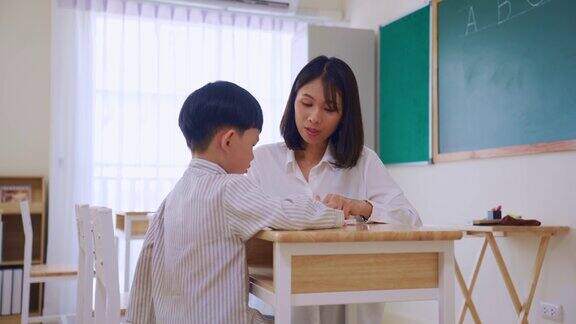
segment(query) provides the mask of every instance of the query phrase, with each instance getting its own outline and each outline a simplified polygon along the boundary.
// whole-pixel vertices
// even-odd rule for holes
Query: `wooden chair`
[[[76,322],[84,324],[94,324],[93,310],[94,262],[94,248],[90,212],[89,205],[75,205],[79,249],[78,260],[78,271],[76,317]]]
[[[104,323],[115,324],[120,322],[125,313],[128,300],[126,295],[121,296],[119,287],[118,264],[118,259],[116,247],[114,245],[114,230],[112,220],[112,212],[110,208],[96,207],[90,207],[90,213],[93,229],[92,233],[94,240],[96,285],[94,318],[96,323]]]
[[[71,280],[77,278],[77,270],[74,266],[46,264],[36,265],[32,265],[32,251],[33,233],[31,220],[29,203],[26,201],[21,201],[20,207],[25,239],[24,246],[23,275],[21,323],[26,324],[32,322],[40,322],[50,320],[59,320],[66,324],[67,317],[73,314],[53,315],[30,317],[29,314],[30,292],[30,285],[33,283],[38,283],[61,280]]]

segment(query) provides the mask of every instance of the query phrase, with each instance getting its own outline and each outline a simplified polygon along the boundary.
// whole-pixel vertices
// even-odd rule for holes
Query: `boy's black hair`
[[[261,131],[263,122],[262,110],[258,102],[248,91],[233,83],[224,81],[209,83],[190,94],[183,104],[179,116],[179,126],[186,140],[188,147],[195,152],[204,152],[217,131],[224,127],[233,127],[242,134],[246,129],[255,128]]]
[[[288,148],[292,150],[304,150],[303,139],[297,128],[295,118],[295,103],[298,90],[308,83],[319,78],[323,84],[325,98],[335,102],[338,94],[342,100],[342,116],[339,124],[334,132],[329,138],[329,148],[335,160],[334,165],[338,168],[351,168],[355,166],[360,157],[363,148],[364,140],[362,118],[358,88],[356,79],[352,70],[344,61],[334,57],[318,56],[304,66],[295,79],[289,97],[281,122],[280,130]]]

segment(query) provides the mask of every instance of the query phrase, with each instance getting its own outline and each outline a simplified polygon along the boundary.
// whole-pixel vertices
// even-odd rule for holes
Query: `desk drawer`
[[[133,236],[141,236],[145,235],[149,225],[149,221],[147,220],[132,220],[131,223],[131,233],[129,233]],[[125,232],[125,221],[126,217],[130,217],[123,214],[117,214],[116,217],[116,229],[121,230],[119,231]]]
[[[383,253],[381,254],[349,254],[292,256],[292,293],[310,293],[356,291],[404,289],[438,288],[438,267],[439,257],[438,253]]]

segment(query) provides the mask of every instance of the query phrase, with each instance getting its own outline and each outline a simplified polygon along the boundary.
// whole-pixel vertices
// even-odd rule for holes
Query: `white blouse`
[[[337,168],[330,163],[335,161],[328,148],[320,163],[311,169],[307,182],[295,159],[294,152],[288,148],[284,142],[260,146],[254,150],[254,159],[248,172],[248,176],[258,183],[268,195],[284,197],[296,194],[307,194],[313,197],[317,195],[323,198],[328,194],[338,194],[349,198],[369,201],[373,207],[372,213],[367,222],[415,225],[420,227],[422,223],[417,212],[404,195],[402,191],[389,174],[376,153],[367,147],[364,147],[356,166],[349,169],[343,169]]]
[[[375,152],[364,146],[356,166],[349,169],[338,169],[330,163],[335,161],[328,149],[319,164],[312,168],[306,181],[295,159],[294,152],[288,149],[285,143],[277,143],[260,146],[254,150],[254,159],[248,172],[248,176],[258,183],[267,194],[281,198],[297,194],[306,194],[313,197],[317,195],[323,198],[328,194],[337,194],[350,198],[369,201],[373,207],[372,213],[367,222],[402,224],[421,226],[422,223],[417,212],[408,201],[401,190],[388,173],[385,167]],[[353,318],[347,313],[356,314],[353,322],[367,324],[381,324],[384,314],[384,304],[380,303],[370,304],[342,305],[309,306],[293,307],[292,312],[292,324],[322,324],[345,323],[345,318]],[[250,305],[264,313],[269,314],[273,313],[273,309],[269,305],[250,295]]]

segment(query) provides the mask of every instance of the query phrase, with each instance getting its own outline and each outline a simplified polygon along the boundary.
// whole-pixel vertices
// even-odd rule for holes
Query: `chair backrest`
[[[118,275],[117,255],[114,243],[114,233],[111,209],[100,207],[90,207],[90,215],[92,220],[95,256],[96,289],[95,298],[95,323],[107,323],[111,324],[120,323],[120,293]]]
[[[88,205],[75,205],[75,212],[79,247],[78,264],[77,299],[76,310],[76,318],[78,323],[90,324],[94,323],[93,310],[94,278],[94,248],[92,230],[92,223],[90,215],[90,210]]]
[[[24,234],[24,248],[23,271],[22,301],[21,306],[21,319],[22,323],[28,323],[29,313],[29,305],[25,301],[29,300],[30,287],[29,283],[32,254],[32,249],[33,233],[30,213],[30,209],[28,201],[20,201],[20,208]]]

